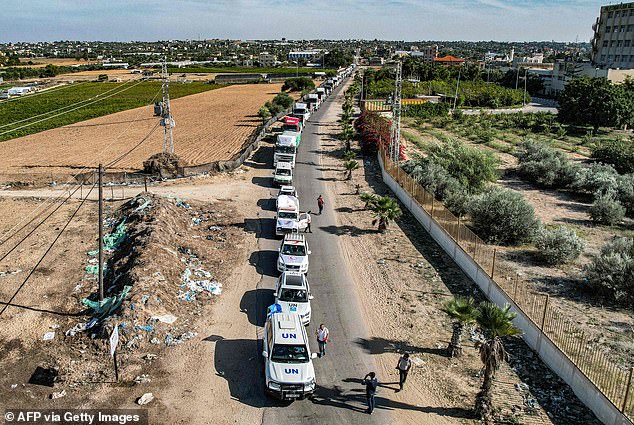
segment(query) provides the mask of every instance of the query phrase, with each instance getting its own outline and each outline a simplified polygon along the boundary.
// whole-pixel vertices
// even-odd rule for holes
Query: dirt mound
[[[177,155],[172,153],[161,152],[153,155],[147,160],[143,162],[144,173],[151,174],[158,174],[162,177],[170,178],[171,177],[175,177],[179,174],[178,170],[188,164]]]
[[[91,396],[95,384],[113,382],[114,374],[109,349],[109,337],[116,325],[120,335],[118,350],[120,380],[130,385],[146,382],[160,374],[155,360],[172,347],[199,338],[195,323],[204,306],[221,296],[223,287],[241,254],[239,250],[244,238],[243,219],[229,201],[210,203],[188,202],[182,199],[164,198],[148,193],[143,193],[122,206],[106,223],[108,230],[103,243],[108,250],[104,281],[106,298],[100,303],[95,295],[97,262],[96,251],[87,252],[86,276],[69,298],[76,306],[79,302],[86,307],[82,313],[58,318],[50,331],[51,339],[7,359],[6,371],[24,369],[24,358],[33,358],[39,369],[46,369],[54,379],[48,386],[20,387],[11,392],[11,399],[16,402],[26,399],[23,391],[32,391],[44,400],[52,392],[66,391],[63,403],[85,402],[85,398]],[[11,383],[27,382],[33,369],[29,366],[22,374],[12,373]]]

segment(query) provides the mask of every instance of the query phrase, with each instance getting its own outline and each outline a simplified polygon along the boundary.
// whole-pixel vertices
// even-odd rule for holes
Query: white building
[[[321,58],[324,52],[320,50],[308,50],[306,51],[292,51],[288,53],[288,59],[291,61],[296,61],[300,59],[304,59],[308,61],[313,61]]]
[[[268,53],[269,52],[264,52],[259,55],[258,60],[259,63],[261,67],[273,67],[277,64],[277,59],[276,55]]]

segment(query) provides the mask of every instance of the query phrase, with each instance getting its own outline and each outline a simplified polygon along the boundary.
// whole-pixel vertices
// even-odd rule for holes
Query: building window
[[[613,12],[608,12],[608,13],[607,17],[610,18],[614,17],[613,16]]]
[[[611,41],[610,42],[610,47],[614,47],[615,45],[615,41],[613,40]]]
[[[624,47],[630,47],[631,41],[632,40],[624,40]]]
[[[613,62],[614,58],[613,55],[608,55],[608,62]]]
[[[607,48],[609,44],[607,43],[610,43],[606,40],[603,41],[603,45],[604,49],[606,46]]]
[[[606,60],[606,55],[601,55],[600,60],[603,64]]]
[[[634,16],[634,9],[631,9],[629,12],[629,16],[631,17]]]
[[[623,43],[623,42],[622,40],[618,40],[617,43],[617,47],[622,47]]]
[[[614,62],[615,60],[615,62],[619,62],[621,61],[621,57],[620,55],[616,55],[615,58]]]
[[[626,31],[628,32],[632,32],[632,31],[634,27],[634,25],[627,25],[627,27]]]
[[[610,26],[606,26],[606,34],[611,32],[612,27]]]

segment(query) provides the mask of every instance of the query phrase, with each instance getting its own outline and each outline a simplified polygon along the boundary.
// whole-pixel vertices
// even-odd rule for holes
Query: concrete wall
[[[456,263],[470,279],[477,284],[490,301],[501,307],[508,303],[517,314],[514,325],[523,331],[523,338],[530,347],[537,352],[544,363],[569,385],[582,402],[591,409],[600,421],[607,425],[632,425],[631,421],[625,417],[577,367],[554,344],[513,302],[497,285],[489,276],[451,237],[385,170],[379,154],[379,159],[383,180],[432,237]]]

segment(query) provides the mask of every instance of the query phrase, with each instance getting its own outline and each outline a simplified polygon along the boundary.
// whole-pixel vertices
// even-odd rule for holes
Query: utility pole
[[[460,64],[459,69],[459,73],[457,81],[456,90],[454,98],[454,106],[452,112],[457,108],[457,103],[459,86],[461,75],[462,64]]]
[[[519,65],[516,71],[516,84],[515,88],[517,91],[518,87],[519,81],[520,68]]]
[[[162,81],[163,79],[162,88],[162,112],[160,125],[164,127],[164,132],[163,149],[164,153],[174,154],[173,128],[175,123],[171,115],[169,91],[169,75],[167,69],[167,63],[165,57],[162,64]]]
[[[527,76],[528,68],[525,68],[524,88],[523,102],[523,106],[526,106],[526,102],[527,86]]]
[[[392,101],[392,110],[393,116],[392,120],[390,144],[389,148],[391,157],[394,162],[398,163],[400,156],[400,151],[401,105],[402,83],[402,62],[398,60],[396,70],[395,89]]]
[[[104,298],[104,290],[103,279],[104,275],[103,264],[103,203],[103,176],[104,170],[102,164],[99,164],[98,169],[98,209],[99,231],[98,254],[98,278],[99,300],[101,302]]]

